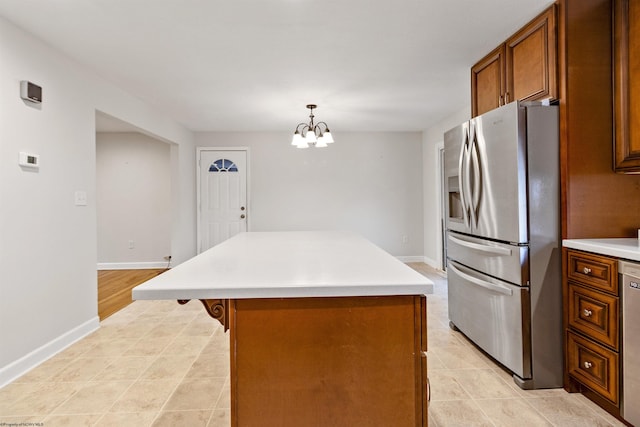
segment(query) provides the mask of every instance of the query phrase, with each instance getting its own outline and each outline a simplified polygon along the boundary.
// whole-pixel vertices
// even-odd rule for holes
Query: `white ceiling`
[[[145,0],[0,0],[0,15],[93,70],[98,74],[195,131],[293,131],[296,124],[308,120],[306,104],[317,103],[316,119],[328,122],[334,135],[344,131],[416,131],[425,129],[447,115],[462,108],[470,102],[470,66],[554,1],[551,0]]]

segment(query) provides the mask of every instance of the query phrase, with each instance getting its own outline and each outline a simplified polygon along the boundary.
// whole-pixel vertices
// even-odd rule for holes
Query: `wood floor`
[[[104,270],[98,271],[98,309],[100,321],[103,320],[113,314],[130,304],[132,302],[131,291],[132,288],[166,271],[166,269],[138,269],[136,270]]]

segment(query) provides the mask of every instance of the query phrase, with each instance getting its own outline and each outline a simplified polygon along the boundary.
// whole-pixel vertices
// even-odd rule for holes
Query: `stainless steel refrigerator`
[[[444,138],[447,250],[449,317],[451,327],[459,330],[512,373],[516,384],[525,389],[562,387],[563,360],[559,177],[559,136],[557,106],[513,102],[486,113],[446,132]]]

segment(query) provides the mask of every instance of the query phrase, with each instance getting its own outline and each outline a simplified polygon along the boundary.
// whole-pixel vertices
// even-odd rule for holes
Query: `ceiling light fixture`
[[[307,148],[311,146],[318,148],[327,147],[327,144],[334,142],[330,130],[325,122],[314,123],[313,109],[318,107],[314,104],[310,104],[305,107],[310,109],[310,123],[299,123],[295,130],[291,144],[299,148]]]

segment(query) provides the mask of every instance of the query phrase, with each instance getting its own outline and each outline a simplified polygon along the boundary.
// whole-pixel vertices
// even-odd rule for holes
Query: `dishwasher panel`
[[[622,325],[623,359],[623,386],[621,414],[625,420],[636,426],[640,426],[640,388],[640,342],[640,263],[635,263],[619,261],[619,271],[621,279],[623,308],[622,315],[623,320]]]

